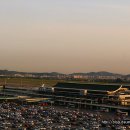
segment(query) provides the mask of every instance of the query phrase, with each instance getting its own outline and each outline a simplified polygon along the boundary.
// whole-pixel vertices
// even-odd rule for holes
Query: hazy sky
[[[47,72],[56,71],[65,73],[78,72],[103,71],[108,71],[126,74],[126,73],[130,73],[130,0],[0,0],[0,69],[18,70],[19,71]]]

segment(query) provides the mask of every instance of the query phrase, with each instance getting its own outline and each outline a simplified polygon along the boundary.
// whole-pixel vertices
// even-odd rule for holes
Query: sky
[[[77,72],[106,71],[125,74],[130,74],[130,0],[64,0],[0,0],[0,69],[4,69],[21,71],[28,72],[53,72],[70,73]]]

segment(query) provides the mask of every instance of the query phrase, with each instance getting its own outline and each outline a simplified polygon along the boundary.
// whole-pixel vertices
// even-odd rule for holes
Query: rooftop
[[[83,89],[95,91],[114,91],[120,88],[122,86],[118,84],[119,85],[113,84],[92,84],[88,83],[90,84],[84,83],[73,83],[65,82],[67,83],[63,82],[61,82],[57,83],[54,87],[62,88],[77,89]]]

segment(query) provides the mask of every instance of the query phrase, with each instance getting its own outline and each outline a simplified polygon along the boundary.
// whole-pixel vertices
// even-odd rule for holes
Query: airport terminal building
[[[7,86],[2,89],[1,88],[0,94],[5,97],[5,95],[11,99],[10,96],[14,98],[21,99],[19,96],[29,96],[29,103],[31,100],[31,102],[35,100],[36,101],[42,100],[44,102],[43,98],[44,99],[48,99],[48,101],[47,102],[52,105],[59,105],[67,107],[73,107],[78,109],[82,108],[87,109],[95,109],[93,110],[107,109],[108,111],[115,110],[119,109],[120,110],[130,111],[130,87],[129,85],[111,84],[95,84],[67,82],[60,82],[55,85],[51,87],[49,85],[48,87],[44,85],[36,90],[35,89],[23,88],[19,88],[11,87]],[[33,100],[30,99],[34,98],[33,99]]]
[[[43,86],[39,88],[39,93],[44,95],[46,97],[52,98],[54,102],[55,105],[72,106],[74,106],[78,108],[86,108],[95,109],[108,108],[109,110],[116,109],[126,110],[130,110],[130,86],[126,85],[112,84],[88,84],[84,83],[60,82],[62,83],[57,83],[55,86],[51,87],[49,87]]]

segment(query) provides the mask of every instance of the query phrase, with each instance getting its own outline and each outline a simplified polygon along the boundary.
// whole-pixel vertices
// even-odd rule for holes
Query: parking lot
[[[129,130],[129,123],[128,121],[125,125],[122,121],[128,120],[128,117],[121,117],[120,115],[105,113],[101,113],[96,111],[82,110],[78,110],[74,108],[69,108],[54,106],[56,107],[51,107],[46,104],[46,106],[40,103],[35,105],[29,104],[18,104],[14,102],[4,102],[0,104],[0,129],[3,130],[7,129],[8,130],[24,130],[22,129],[29,130],[108,130],[114,129],[117,130]]]

